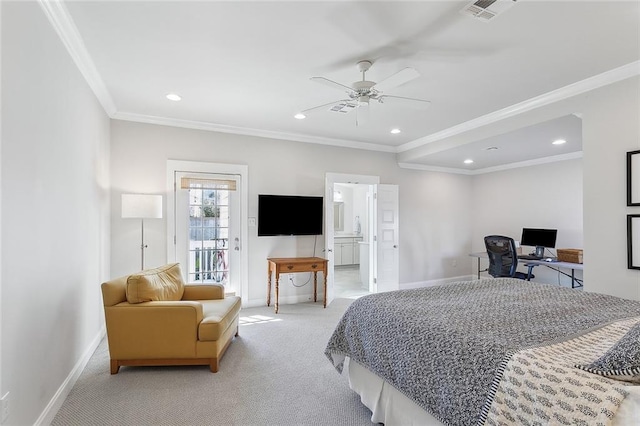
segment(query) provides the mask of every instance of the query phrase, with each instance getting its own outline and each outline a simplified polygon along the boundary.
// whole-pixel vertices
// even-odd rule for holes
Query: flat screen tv
[[[323,197],[315,196],[302,196],[270,195],[260,194],[258,200],[258,236],[280,236],[303,235],[322,235],[323,221]]]

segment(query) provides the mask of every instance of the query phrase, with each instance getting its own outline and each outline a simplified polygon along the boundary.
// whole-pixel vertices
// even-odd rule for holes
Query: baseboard
[[[426,281],[422,281],[409,283],[400,283],[399,287],[403,290],[406,289],[413,289],[417,288],[430,287],[438,285],[461,281],[469,281],[475,279],[475,275],[465,275],[461,276],[439,279]]]
[[[34,424],[34,426],[47,425],[51,424],[55,416],[78,379],[83,370],[104,337],[106,333],[106,329],[103,326],[95,338],[90,344],[67,377]]]

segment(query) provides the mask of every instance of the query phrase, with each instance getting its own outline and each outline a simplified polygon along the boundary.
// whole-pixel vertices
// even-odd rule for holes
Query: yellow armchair
[[[148,270],[102,283],[102,289],[109,349],[111,361],[110,369],[112,374],[118,373],[120,366],[179,365],[209,365],[212,372],[218,372],[220,359],[238,331],[239,314],[241,305],[240,298],[236,296],[224,296],[224,286],[218,284],[192,285],[182,283],[179,264],[171,264]]]

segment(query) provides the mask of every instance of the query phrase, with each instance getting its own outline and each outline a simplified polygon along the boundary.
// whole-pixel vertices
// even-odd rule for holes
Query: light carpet
[[[371,412],[361,404],[358,396],[349,388],[347,378],[338,374],[324,354],[325,346],[340,317],[352,300],[336,299],[324,310],[320,302],[280,306],[280,312],[276,315],[271,307],[248,308],[241,311],[240,336],[234,339],[221,360],[219,372],[212,374],[207,366],[171,367],[122,367],[117,375],[109,374],[109,357],[106,339],[100,344],[54,419],[51,425],[239,425],[243,426],[264,425],[371,425]]]

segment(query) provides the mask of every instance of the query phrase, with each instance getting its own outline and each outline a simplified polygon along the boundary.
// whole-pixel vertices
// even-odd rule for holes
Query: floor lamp
[[[144,242],[144,219],[162,218],[162,195],[134,194],[122,194],[122,218],[137,218],[141,219],[141,270],[144,270],[144,251],[147,246]]]

